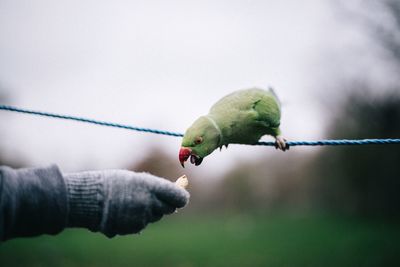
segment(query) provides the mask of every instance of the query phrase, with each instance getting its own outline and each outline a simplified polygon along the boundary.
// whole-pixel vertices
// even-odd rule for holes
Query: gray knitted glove
[[[121,235],[140,232],[148,223],[160,220],[163,215],[172,213],[178,208],[184,207],[188,203],[189,197],[189,193],[173,183],[167,180],[145,173],[137,173],[125,170],[107,170],[105,171],[91,171],[68,174],[64,175],[68,191],[68,200],[69,212],[67,225],[70,227],[83,227],[95,232],[100,231],[108,237],[112,237],[118,234]]]

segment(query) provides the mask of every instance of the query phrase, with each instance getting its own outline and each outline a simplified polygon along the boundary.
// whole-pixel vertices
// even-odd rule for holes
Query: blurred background
[[[312,140],[330,138],[400,138],[400,2],[396,0],[371,1],[366,0],[196,1],[49,1],[0,0],[0,103],[32,109],[94,118],[145,127],[182,132],[199,116],[207,113],[210,106],[221,97],[232,91],[252,87],[274,87],[283,104],[282,130],[288,140]],[[186,208],[148,227],[141,235],[118,237],[111,240],[85,230],[66,230],[61,235],[11,240],[0,245],[0,265],[5,266],[332,266],[400,266],[400,148],[395,145],[347,147],[294,147],[286,154],[271,148],[232,145],[207,157],[201,166],[181,168],[177,158],[181,138],[133,132],[53,119],[42,118],[0,111],[0,164],[16,167],[39,166],[55,163],[65,172],[95,169],[122,168],[148,172],[173,180],[185,173],[190,179],[191,202]]]

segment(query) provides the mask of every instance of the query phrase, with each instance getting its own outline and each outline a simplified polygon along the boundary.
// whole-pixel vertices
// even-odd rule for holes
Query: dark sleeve
[[[43,168],[12,169],[8,167],[0,167],[0,241],[10,239],[16,237],[22,237],[35,236],[43,234],[56,234],[63,230],[66,225],[68,209],[67,200],[67,191],[65,183],[61,174],[56,165]]]

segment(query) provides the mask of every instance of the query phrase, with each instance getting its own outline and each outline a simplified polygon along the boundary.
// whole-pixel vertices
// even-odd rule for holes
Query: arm
[[[26,169],[15,170],[5,167],[0,167],[0,240],[6,240],[14,237],[33,236],[44,234],[57,234],[66,227],[83,227],[95,232],[100,232],[110,237],[120,234],[136,233],[145,228],[148,223],[158,221],[165,214],[170,214],[178,208],[185,206],[189,198],[189,193],[167,180],[144,173],[137,173],[124,170],[89,171],[62,175],[56,166],[51,166],[46,168]]]
[[[36,168],[15,170],[7,167],[0,167],[0,240],[6,240],[14,237],[29,236],[33,236],[41,234],[57,234],[66,226],[68,205],[67,202],[67,192],[64,180],[60,172],[56,166],[51,166],[46,168]]]

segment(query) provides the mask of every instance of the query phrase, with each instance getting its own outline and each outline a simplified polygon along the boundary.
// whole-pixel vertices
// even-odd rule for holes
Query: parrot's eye
[[[203,138],[199,136],[200,137],[196,137],[194,141],[196,145],[197,144],[201,144],[203,142]]]

